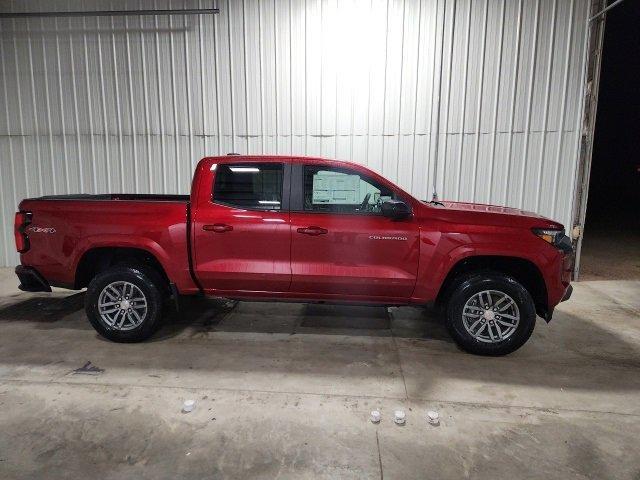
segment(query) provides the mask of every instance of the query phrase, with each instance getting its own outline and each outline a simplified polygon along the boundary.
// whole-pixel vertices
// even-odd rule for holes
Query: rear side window
[[[247,209],[272,210],[281,210],[282,206],[283,174],[283,164],[269,163],[253,163],[249,164],[218,164],[216,168],[215,181],[213,189],[213,201],[222,204]]]

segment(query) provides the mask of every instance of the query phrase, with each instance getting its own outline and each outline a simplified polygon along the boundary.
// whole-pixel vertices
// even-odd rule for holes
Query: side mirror
[[[405,219],[411,215],[411,211],[409,207],[405,202],[398,200],[389,200],[382,203],[381,208],[383,216],[396,220]]]

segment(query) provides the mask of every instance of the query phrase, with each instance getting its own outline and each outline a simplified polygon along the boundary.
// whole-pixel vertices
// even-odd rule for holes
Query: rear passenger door
[[[290,165],[286,163],[261,163],[244,161],[236,163],[222,163],[211,166],[213,173],[211,200],[194,212],[195,271],[205,290],[211,293],[228,291],[285,292],[289,289],[291,278],[290,255],[291,240],[289,221],[289,177]]]

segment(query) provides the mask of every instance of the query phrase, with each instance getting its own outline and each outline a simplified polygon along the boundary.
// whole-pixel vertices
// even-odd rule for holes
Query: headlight
[[[557,246],[562,238],[564,237],[564,230],[560,229],[561,230],[553,229],[543,229],[536,228],[532,229],[533,233],[539,237],[552,245]]]

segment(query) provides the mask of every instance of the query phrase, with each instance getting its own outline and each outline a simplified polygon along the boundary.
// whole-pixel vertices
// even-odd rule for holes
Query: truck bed
[[[131,248],[146,251],[154,256],[162,265],[169,278],[185,291],[195,287],[190,277],[188,251],[188,237],[189,195],[108,194],[96,195],[58,195],[27,199],[20,203],[20,211],[31,212],[31,223],[25,228],[31,247],[21,258],[23,265],[37,265],[40,273],[54,286],[74,288],[78,266],[87,253],[97,248]]]

